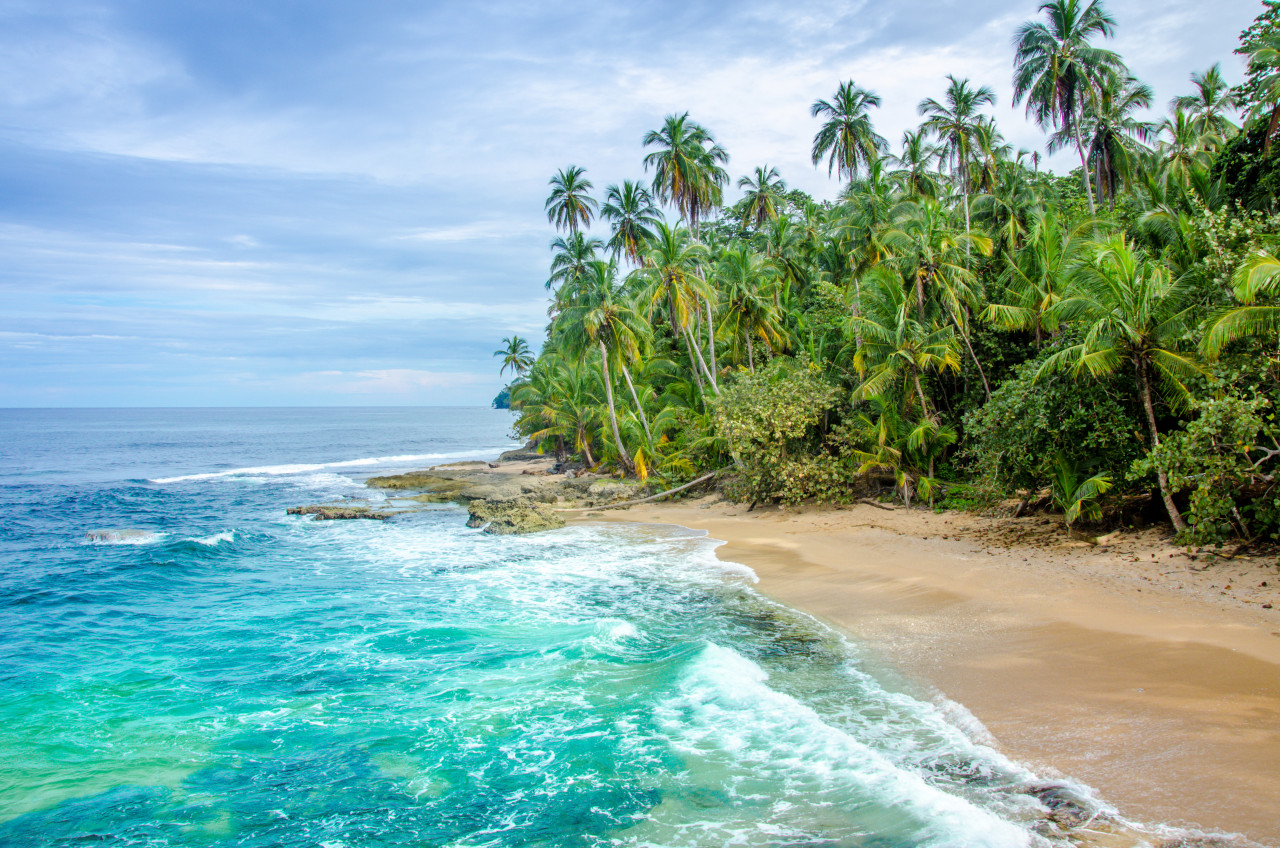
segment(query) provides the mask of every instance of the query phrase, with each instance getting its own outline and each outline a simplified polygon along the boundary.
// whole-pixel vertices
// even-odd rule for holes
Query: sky
[[[504,384],[493,351],[512,333],[538,344],[544,332],[550,229],[544,210],[548,179],[559,167],[582,165],[601,196],[607,184],[645,177],[641,138],[667,115],[687,111],[729,151],[731,181],[767,162],[791,185],[828,200],[840,187],[808,158],[817,123],[808,107],[849,78],[883,97],[873,122],[891,142],[919,123],[918,101],[942,95],[948,73],[994,88],[999,125],[1015,147],[1043,150],[1045,136],[1010,102],[1013,31],[1036,14],[1037,0],[733,0],[438,2],[393,0],[0,0],[0,407],[486,405]],[[1112,46],[1164,102],[1190,90],[1188,75],[1220,61],[1229,82],[1243,77],[1237,35],[1262,10],[1259,0],[1110,0],[1118,28]],[[1073,161],[1060,152],[1051,165],[1064,173]]]

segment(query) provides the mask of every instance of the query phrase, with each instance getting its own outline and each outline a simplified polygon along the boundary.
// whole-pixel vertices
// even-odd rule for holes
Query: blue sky
[[[1000,98],[995,113],[1014,145],[1040,149],[1044,137],[1008,102],[1013,30],[1038,4],[1008,0],[861,2],[431,2],[305,0],[0,0],[0,348],[0,406],[430,405],[487,403],[501,386],[492,352],[512,332],[539,340],[545,321],[544,281],[551,233],[543,212],[548,176],[568,163],[584,166],[597,186],[643,176],[640,139],[669,113],[688,111],[728,148],[733,179],[767,161],[793,185],[826,199],[839,188],[806,158],[816,125],[807,107],[849,77],[884,97],[876,125],[892,141],[917,123],[917,101],[941,94],[948,72],[994,86]],[[1261,8],[1257,0],[1112,0],[1120,31],[1113,45],[1164,102],[1188,89],[1187,76],[1219,60],[1232,82],[1242,76],[1235,38]]]

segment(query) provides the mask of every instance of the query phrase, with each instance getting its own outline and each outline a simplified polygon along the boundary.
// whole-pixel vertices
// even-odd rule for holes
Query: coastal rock
[[[499,463],[510,462],[522,462],[535,461],[547,459],[546,456],[526,447],[524,448],[507,451],[501,454],[498,459]]]
[[[366,506],[342,505],[307,505],[309,506],[292,507],[287,509],[287,514],[296,515],[311,515],[316,520],[350,520],[354,519],[385,520],[394,513],[376,511]]]
[[[469,519],[466,525],[473,528],[482,527],[486,533],[497,535],[525,534],[560,528],[565,525],[564,519],[546,504],[523,498],[507,500],[474,500],[468,505]]]

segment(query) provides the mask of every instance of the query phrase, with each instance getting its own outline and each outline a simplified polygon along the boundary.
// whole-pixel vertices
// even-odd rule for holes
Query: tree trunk
[[[1153,450],[1160,444],[1148,376],[1144,362],[1136,362],[1135,368],[1150,434],[1151,446]],[[1157,465],[1157,478],[1163,502],[1175,530],[1181,533],[1187,530],[1188,526],[1182,517],[1173,500],[1169,486],[1168,477],[1164,469]]]
[[[625,470],[630,474],[634,469],[634,465],[622,442],[618,425],[608,362],[608,352],[603,342],[598,342],[602,358],[602,368],[612,430],[617,448]]]
[[[704,393],[704,386],[701,374],[699,372],[692,348],[688,339],[688,334],[683,326],[678,323],[674,291],[668,291],[668,304],[669,320],[673,336],[679,335],[684,341],[690,362],[690,367],[700,396]]]
[[[580,433],[580,440],[582,444],[584,457],[588,467],[594,467],[596,464],[590,450],[590,438],[583,438]]]
[[[646,434],[650,447],[652,447],[653,441],[645,412],[634,387],[632,379],[628,369],[623,362],[621,367],[632,398]]]
[[[755,372],[752,337],[750,330],[747,331],[746,338],[750,371],[754,374]]]
[[[1087,196],[1089,211],[1091,215],[1096,214],[1096,209],[1092,189],[1091,181],[1089,177],[1089,170],[1080,133],[1079,121],[1073,117],[1072,120],[1075,138],[1082,165],[1082,178]]]
[[[969,340],[968,334],[961,325],[959,321],[955,321],[956,325],[964,342],[977,369],[983,384],[987,401],[991,401],[991,391],[983,369]]]
[[[711,364],[711,380],[714,389],[718,395],[718,370],[714,337],[714,323],[712,307],[708,298],[705,302],[707,315],[707,331]]]
[[[919,373],[913,367],[912,376],[917,393],[922,406],[922,415],[927,419],[932,420],[929,409],[926,397],[923,391],[921,382],[919,378]]]
[[[700,346],[692,336],[692,332],[689,328],[685,328],[686,342],[692,351],[696,356],[696,364],[700,365],[704,376],[711,385],[714,394],[718,394],[718,389],[711,375],[701,351]]]

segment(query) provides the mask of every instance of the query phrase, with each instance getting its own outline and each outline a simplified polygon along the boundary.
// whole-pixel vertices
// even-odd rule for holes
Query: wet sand
[[[585,519],[672,524],[702,530],[725,543],[716,554],[754,569],[762,592],[844,630],[925,694],[937,692],[963,705],[985,725],[1005,753],[1047,775],[1064,775],[1086,782],[1127,818],[1244,834],[1264,844],[1280,845],[1280,611],[1280,581],[1274,561],[1225,561],[1180,553],[1157,534],[1132,535],[1106,547],[1092,547],[1059,534],[1032,544],[998,542],[997,526],[976,517],[916,510],[883,511],[864,505],[844,509],[758,510],[722,503],[649,504]]]

